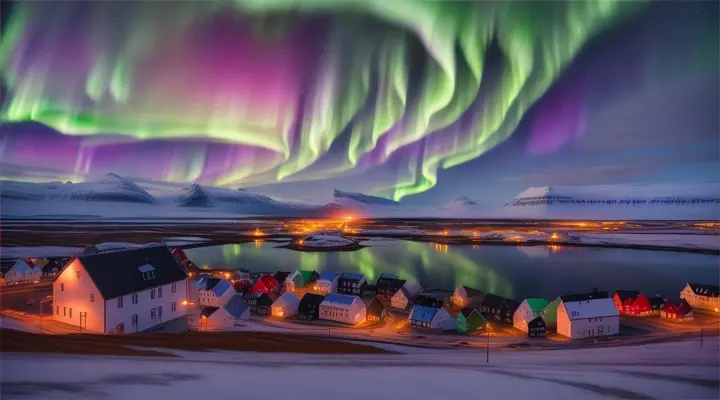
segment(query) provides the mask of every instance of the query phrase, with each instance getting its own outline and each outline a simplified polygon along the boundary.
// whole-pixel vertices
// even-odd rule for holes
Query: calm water
[[[562,294],[588,291],[595,286],[601,290],[634,289],[650,294],[659,294],[666,297],[677,297],[686,281],[717,283],[720,264],[717,256],[700,254],[624,249],[597,248],[482,246],[446,246],[397,240],[365,241],[370,247],[353,252],[310,253],[278,248],[279,243],[255,243],[206,247],[186,250],[187,255],[196,265],[220,268],[245,268],[253,272],[303,269],[328,270],[343,272],[362,272],[372,283],[382,272],[397,273],[402,277],[416,279],[426,288],[450,289],[463,284],[508,297],[519,299],[529,296],[552,298]]]

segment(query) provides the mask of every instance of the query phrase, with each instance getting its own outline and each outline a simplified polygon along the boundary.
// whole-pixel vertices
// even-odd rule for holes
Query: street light
[[[486,356],[486,363],[489,363],[489,359],[490,339],[490,331],[491,327],[489,323],[486,326],[487,337]]]

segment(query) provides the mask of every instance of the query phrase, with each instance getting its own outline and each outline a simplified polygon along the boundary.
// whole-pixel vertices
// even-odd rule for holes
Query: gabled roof
[[[188,276],[166,246],[158,245],[104,252],[96,254],[82,255],[77,258],[93,281],[105,300],[184,280]],[[137,268],[144,265],[151,265],[154,269],[154,279],[144,279],[143,274]]]
[[[278,271],[273,275],[275,279],[276,279],[278,283],[282,284],[290,274],[290,272],[280,271]]]
[[[11,268],[11,270],[15,270],[17,272],[21,273],[25,272],[26,273],[32,271],[33,267],[33,266],[24,260],[20,259],[15,262]]]
[[[712,297],[720,297],[720,286],[716,285],[712,285],[693,283],[687,283],[696,295]]]
[[[315,271],[311,270],[298,270],[298,271],[302,278],[304,284],[308,285],[307,284],[311,282],[313,278],[317,277],[317,273]]]
[[[331,282],[333,282],[336,278],[339,275],[335,272],[331,271],[324,271],[320,276],[318,280],[325,280]]]
[[[638,291],[634,290],[618,290],[617,289],[616,294],[622,302],[624,302],[630,299],[636,299],[640,293]]]
[[[213,293],[218,297],[222,296],[223,294],[229,290],[233,290],[234,293],[234,289],[232,285],[229,281],[225,280],[220,280],[212,289]]]
[[[504,303],[503,304],[504,306],[509,312],[514,313],[519,307],[521,303],[513,299],[506,298]]]
[[[481,296],[485,294],[483,291],[476,289],[463,285],[462,285],[468,297],[472,297]]]
[[[608,292],[591,292],[589,293],[575,294],[559,296],[562,302],[572,302],[585,300],[605,298],[608,298]]]
[[[378,279],[378,281],[381,279],[399,279],[399,275],[392,273],[381,273]]]
[[[363,279],[364,277],[364,275],[360,273],[342,273],[340,277],[340,278],[350,280],[355,280],[359,281]]]
[[[299,305],[299,309],[307,308],[313,306],[313,305],[318,306],[322,303],[326,296],[310,293],[306,293],[300,301]]]
[[[692,307],[689,304],[684,298],[679,298],[681,299],[668,299],[665,304],[665,309],[666,309],[670,308],[675,310],[680,309],[686,313],[692,311]]]
[[[484,298],[481,304],[483,306],[488,307],[492,309],[500,309],[505,301],[505,298],[494,294],[488,293]]]
[[[537,326],[541,324],[542,322],[542,326],[546,326],[546,323],[542,316],[539,316],[528,322],[529,327],[530,326]]]
[[[466,318],[470,317],[470,315],[475,314],[481,316],[481,314],[477,309],[470,307],[466,307],[462,309],[461,308],[460,313]]]
[[[276,297],[273,293],[257,292],[252,294],[245,296],[245,300],[247,301],[255,299],[259,300],[268,301],[270,305],[271,304],[275,301]]]
[[[402,294],[406,299],[411,300],[413,297],[413,295],[409,292],[405,286],[403,286],[392,295],[394,296],[398,294]]]
[[[241,295],[236,294],[230,298],[224,307],[232,316],[236,318],[240,318],[245,311],[250,307],[245,300]]]
[[[285,307],[295,309],[297,309],[300,302],[300,300],[293,292],[287,292],[282,295],[273,303],[273,307]]]
[[[651,307],[655,308],[659,308],[661,305],[665,304],[665,300],[663,297],[659,296],[655,296],[655,297],[648,298],[648,302],[650,303]]]
[[[528,304],[531,309],[531,310],[536,311],[540,310],[546,307],[549,303],[549,301],[543,298],[526,298],[524,301]]]
[[[377,282],[377,287],[379,288],[386,289],[390,292],[394,293],[405,285],[406,281],[405,280],[393,277],[380,277]]]
[[[409,318],[411,320],[424,322],[431,323],[435,315],[439,310],[438,308],[434,308],[430,307],[415,305],[411,311]]]
[[[367,310],[367,314],[376,315],[381,315],[385,307],[376,296],[366,305]]]
[[[326,295],[321,305],[340,307],[348,307],[352,305],[354,301],[359,298],[356,296],[346,295],[340,294],[333,293]]]
[[[202,284],[202,288],[205,290],[213,290],[218,283],[220,283],[221,279],[220,278],[212,277],[203,277],[202,279],[201,277]]]
[[[611,298],[600,298],[598,299],[594,299],[570,302],[563,302],[569,319],[574,320],[590,318],[603,317],[618,316],[619,312]]]
[[[219,308],[217,307],[206,307],[201,310],[200,315],[207,318],[209,317],[216,312]]]

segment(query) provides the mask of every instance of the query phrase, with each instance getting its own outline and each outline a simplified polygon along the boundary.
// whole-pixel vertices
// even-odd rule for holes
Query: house
[[[512,326],[513,324],[513,318],[516,311],[520,305],[520,303],[513,299],[506,298],[502,306],[501,311],[501,315],[502,319],[501,320],[505,325]]]
[[[42,267],[42,276],[56,276],[67,262],[69,262],[69,259],[60,259],[56,258],[54,259],[49,259],[47,263]]]
[[[261,275],[257,280],[252,286],[248,293],[250,294],[261,293],[278,293],[280,285],[274,276],[269,274]]]
[[[251,308],[240,294],[235,294],[225,303],[224,307],[227,312],[232,315],[235,321],[246,320],[250,319]]]
[[[560,296],[548,304],[543,311],[541,315],[546,324],[547,329],[555,329],[557,325],[557,310],[564,298],[567,301],[575,301],[602,298],[608,298],[608,292],[603,292],[594,291],[589,293],[577,294]]]
[[[198,305],[206,307],[222,307],[226,304],[228,300],[236,294],[236,290],[229,281],[213,277],[203,279],[204,284],[198,291]]]
[[[436,308],[417,305],[412,308],[409,316],[409,320],[411,327],[419,327],[443,330],[455,330],[457,327],[457,322],[455,318],[453,318],[445,308]]]
[[[223,307],[205,307],[200,311],[199,330],[202,331],[212,331],[229,330],[233,328],[235,323],[235,318]]]
[[[164,322],[185,316],[186,310],[182,303],[187,300],[187,275],[165,245],[157,245],[111,251],[79,256],[75,258],[64,267],[53,282],[54,310],[54,320],[78,326],[91,331],[107,333],[140,332],[156,326]]]
[[[524,332],[528,332],[528,323],[541,316],[541,314],[544,309],[549,303],[549,301],[543,298],[526,298],[520,305],[515,312],[513,316],[513,326],[518,329]],[[545,327],[545,323],[543,320],[543,330]]]
[[[466,286],[462,285],[455,289],[451,299],[454,305],[460,307],[466,307],[474,305],[479,305],[485,297],[485,292]]]
[[[624,309],[624,313],[629,315],[642,316],[650,315],[654,312],[648,298],[643,294],[638,294],[628,307],[627,305]],[[623,312],[621,310],[621,315]],[[615,301],[615,298],[612,299]]]
[[[326,296],[320,306],[319,319],[328,320],[340,322],[348,324],[356,324],[364,320],[366,316],[366,306],[360,297],[348,295],[331,293]]]
[[[678,299],[668,299],[660,312],[660,318],[681,322],[692,321],[694,318],[692,306],[683,298]]]
[[[367,281],[363,274],[357,273],[342,273],[338,279],[337,293],[342,294],[360,296],[365,285],[367,285]]]
[[[319,295],[311,293],[306,293],[302,298],[298,306],[298,319],[305,320],[314,320],[319,318],[319,309],[321,304],[325,297],[324,295]]]
[[[687,283],[685,287],[680,294],[680,298],[685,299],[689,306],[690,306],[694,309],[711,311],[716,312],[720,312],[720,286],[716,285],[711,285],[692,283]]]
[[[619,312],[613,300],[609,298],[588,298],[575,299],[571,297],[567,300],[562,296],[563,299],[557,309],[557,331],[558,333],[571,339],[579,339],[614,335],[619,333]]]
[[[382,274],[378,280],[376,285],[377,287],[377,295],[381,300],[385,301],[389,301],[392,297],[399,289],[405,285],[406,281],[402,279],[399,279],[397,275],[393,274]]]
[[[366,320],[370,322],[380,322],[384,321],[387,314],[386,308],[378,298],[375,297],[367,303],[366,308]]]
[[[323,272],[315,283],[313,288],[316,293],[323,294],[333,293],[337,292],[337,287],[339,276],[337,273],[330,271]]]
[[[402,310],[408,310],[412,307],[413,301],[415,296],[413,296],[403,285],[391,298],[391,307]]]
[[[413,305],[420,305],[428,307],[437,308],[442,308],[450,302],[445,302],[453,295],[453,291],[433,290],[429,290],[417,294],[413,300]]]
[[[365,285],[362,290],[360,297],[368,299],[372,299],[376,297],[377,293],[377,287],[374,285]]]
[[[250,307],[252,313],[256,313],[262,315],[270,315],[271,311],[271,307],[276,298],[276,294],[271,292],[272,293],[265,293],[257,292],[247,295],[245,298],[245,300]]]
[[[286,291],[294,292],[299,289],[303,289],[309,285],[315,282],[319,278],[319,274],[317,272],[309,270],[296,270],[285,279],[285,283]]]
[[[663,297],[659,296],[656,296],[648,298],[648,302],[650,303],[651,309],[651,313],[655,314],[659,314],[663,308],[665,304],[666,300]]]
[[[231,280],[236,290],[242,289],[249,286],[252,286],[252,280],[250,274],[247,270],[243,269],[239,269],[231,274]]]
[[[486,325],[486,322],[480,311],[477,308],[467,307],[460,310],[460,312],[457,317],[457,321],[456,326],[457,330],[464,333],[477,331],[485,329]]]
[[[300,299],[292,292],[287,292],[282,295],[272,304],[271,309],[271,315],[275,317],[282,318],[288,318],[293,316],[297,313],[300,301]]]
[[[528,333],[528,337],[545,337],[547,334],[547,327],[545,322],[541,316],[537,316],[532,320],[528,322],[526,329],[522,330]]]
[[[277,271],[273,276],[278,283],[283,288],[287,279],[290,275],[291,274],[290,272],[282,271]]]
[[[33,282],[39,282],[39,281],[43,274],[42,269],[23,259],[18,259],[15,263],[5,274],[5,278],[6,284],[28,283]]]
[[[632,304],[637,298],[640,293],[634,290],[619,290],[614,293],[613,299],[614,304],[615,302],[616,307],[621,314],[630,314]]]

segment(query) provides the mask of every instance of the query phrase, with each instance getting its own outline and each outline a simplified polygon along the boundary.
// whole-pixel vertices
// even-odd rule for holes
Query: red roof
[[[184,252],[181,248],[174,248],[172,251],[173,256],[175,256],[181,263],[184,261],[188,260],[188,259]]]
[[[250,290],[249,294],[260,293],[270,293],[276,291],[279,286],[278,281],[271,275],[263,275],[255,283]]]

